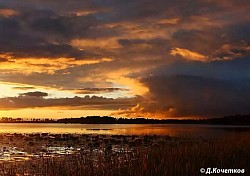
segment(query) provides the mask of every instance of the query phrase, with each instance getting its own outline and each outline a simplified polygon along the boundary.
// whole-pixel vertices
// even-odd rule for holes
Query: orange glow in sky
[[[93,115],[110,115],[122,117],[174,118],[193,117],[216,117],[229,115],[250,113],[250,102],[245,100],[250,97],[250,38],[249,33],[250,27],[249,2],[228,0],[222,2],[214,0],[205,1],[191,0],[187,2],[177,1],[165,1],[157,0],[151,3],[147,0],[134,0],[127,4],[116,0],[105,1],[83,1],[59,2],[33,0],[28,2],[8,1],[1,1],[0,10],[0,117],[45,118],[75,117]]]

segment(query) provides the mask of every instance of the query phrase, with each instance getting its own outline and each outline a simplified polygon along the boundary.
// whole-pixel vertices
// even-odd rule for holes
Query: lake
[[[189,124],[66,124],[50,123],[52,124],[46,123],[0,123],[0,133],[67,133],[90,134],[99,134],[122,135],[167,135],[181,137],[198,137],[202,136],[209,137],[213,137],[226,135],[234,133],[250,133],[250,127],[238,126],[209,125]]]

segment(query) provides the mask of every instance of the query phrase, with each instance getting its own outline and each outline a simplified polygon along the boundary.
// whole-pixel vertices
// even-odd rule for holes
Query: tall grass
[[[221,168],[242,168],[246,169],[246,172],[249,172],[250,160],[250,135],[236,135],[218,139],[194,140],[180,140],[167,144],[146,148],[142,146],[137,148],[134,152],[129,153],[125,151],[118,153],[108,151],[103,153],[96,153],[71,155],[60,158],[43,158],[37,161],[28,161],[24,163],[5,164],[1,164],[0,175],[13,176],[17,174],[24,175],[59,176],[115,176],[120,175],[143,176],[159,176],[163,175],[170,176],[175,176],[200,175],[200,168],[214,167]]]

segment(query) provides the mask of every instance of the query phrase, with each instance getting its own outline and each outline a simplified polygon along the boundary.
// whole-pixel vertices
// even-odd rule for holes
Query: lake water
[[[206,136],[210,136],[212,137],[217,136],[221,136],[230,134],[235,133],[250,133],[250,126],[246,127],[240,126],[232,126],[214,125],[180,124],[119,124],[57,124],[59,123],[54,124],[44,123],[46,124],[38,123],[0,123],[0,133],[65,133],[98,134],[102,134],[125,135],[159,135],[182,136],[193,137]]]

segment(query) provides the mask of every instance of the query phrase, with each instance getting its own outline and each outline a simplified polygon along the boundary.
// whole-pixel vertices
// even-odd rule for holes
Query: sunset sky
[[[53,118],[76,117],[92,115],[109,115],[120,117],[180,118],[185,117],[217,117],[228,115],[250,113],[250,0],[244,0],[123,0],[0,0],[0,117],[45,118]]]

